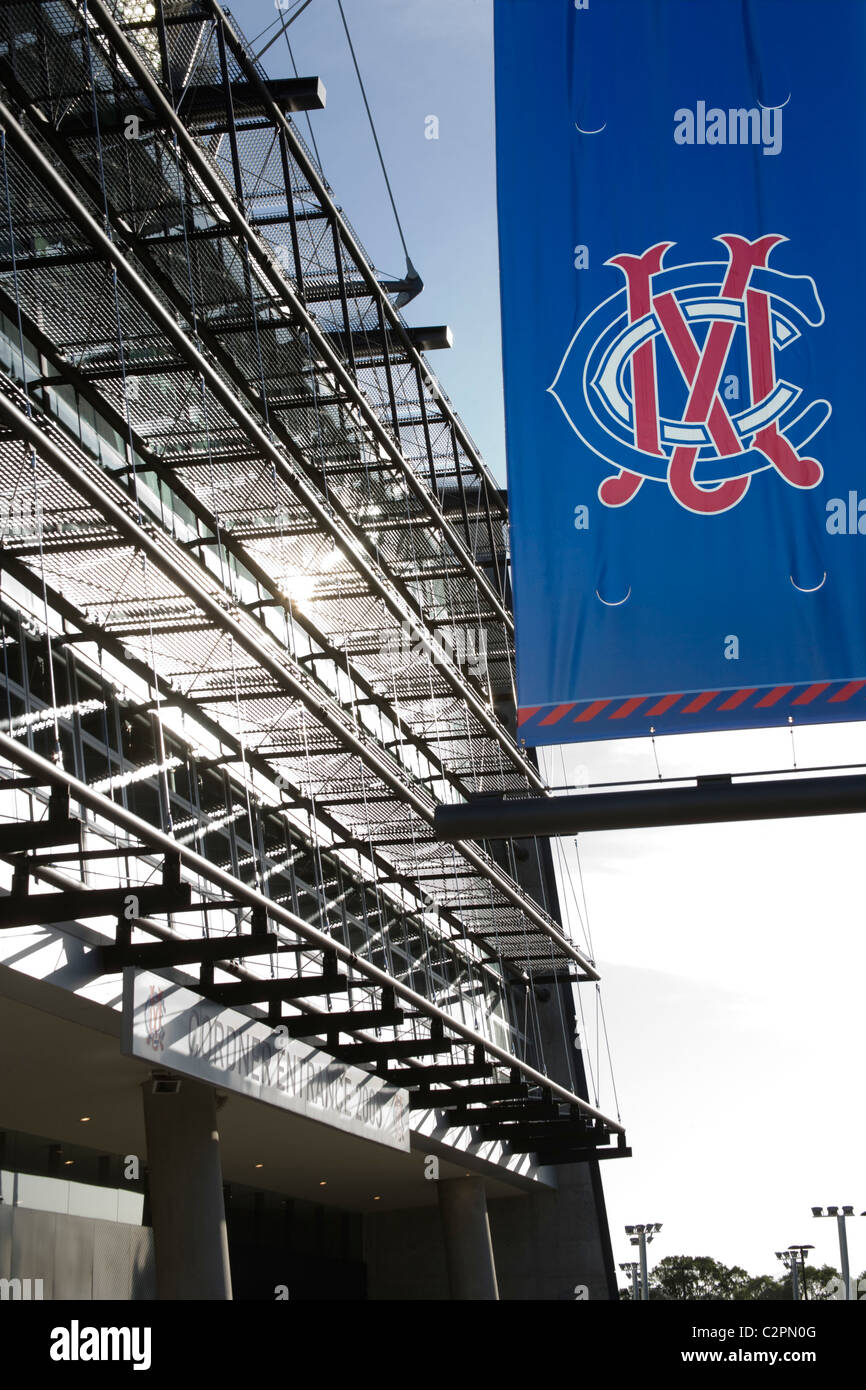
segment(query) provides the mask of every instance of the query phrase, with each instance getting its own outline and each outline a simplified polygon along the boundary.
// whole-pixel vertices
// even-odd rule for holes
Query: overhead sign
[[[192,992],[148,971],[123,970],[123,1002],[122,1049],[123,1053],[327,1124],[396,1149],[409,1151],[408,1093],[359,1068],[343,1065],[321,1050],[287,1037],[284,1031],[256,1021],[241,1012],[213,1004]]]
[[[866,718],[866,458],[863,403],[866,374],[866,238],[861,171],[866,165],[866,7],[861,0],[836,0],[820,10],[801,0],[496,0],[495,12],[498,194],[508,468],[517,635],[519,734],[528,744]]]

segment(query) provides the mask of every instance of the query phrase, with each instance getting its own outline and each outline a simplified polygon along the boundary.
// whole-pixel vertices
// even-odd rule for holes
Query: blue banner
[[[866,2],[860,0],[533,0],[495,0],[498,196],[506,415],[518,664],[519,734],[530,745],[637,735],[866,718],[866,333],[866,217]]]

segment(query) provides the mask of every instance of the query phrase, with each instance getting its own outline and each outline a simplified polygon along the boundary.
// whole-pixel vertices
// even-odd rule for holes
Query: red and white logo
[[[767,265],[771,252],[787,238],[770,234],[751,241],[732,233],[715,238],[727,249],[728,261],[665,265],[672,242],[658,242],[639,255],[620,254],[605,263],[621,271],[626,284],[590,314],[576,331],[550,390],[583,443],[617,470],[600,484],[598,496],[607,507],[621,507],[633,499],[645,481],[665,481],[677,502],[692,513],[708,515],[728,511],[744,498],[754,473],[771,468],[792,487],[809,490],[820,482],[824,469],[805,449],[832,413],[827,400],[803,404],[802,389],[777,372],[776,356],[824,321],[824,311],[812,277],[785,274]]]

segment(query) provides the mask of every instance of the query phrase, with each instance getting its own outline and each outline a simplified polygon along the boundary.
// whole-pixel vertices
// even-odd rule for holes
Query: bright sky
[[[619,1104],[635,1157],[602,1168],[616,1261],[632,1258],[623,1225],[651,1220],[664,1223],[649,1255],[708,1254],[756,1273],[781,1271],[773,1252],[792,1243],[813,1242],[815,1263],[837,1261],[836,1222],[811,1218],[810,1206],[849,1203],[866,1210],[866,1121],[862,1105],[864,1045],[859,1012],[866,969],[861,869],[866,867],[863,816],[582,835],[579,851],[595,957],[599,963]],[[343,0],[411,255],[426,288],[406,314],[412,324],[450,324],[456,340],[452,351],[433,355],[433,366],[495,474],[505,476],[493,145],[492,0]],[[334,0],[313,0],[288,31],[300,74],[321,76],[328,90],[327,110],[311,118],[326,176],[378,268],[402,275],[403,257]],[[866,761],[866,724],[796,730],[794,750],[789,731],[662,738],[656,748],[662,776],[782,768],[811,766]],[[658,776],[648,740],[573,746],[550,760],[552,782],[571,781],[582,763],[593,782]],[[280,14],[272,0],[235,0],[233,11],[250,39]],[[866,1270],[866,1218],[849,1223],[852,1272]],[[284,38],[263,59],[273,77],[292,74]],[[595,1066],[595,1001],[586,988],[587,1054]],[[616,1106],[605,1062],[599,1100],[609,1114]],[[439,117],[439,140],[425,139],[426,117]],[[561,844],[576,877],[575,845]],[[527,170],[527,190],[543,204]]]

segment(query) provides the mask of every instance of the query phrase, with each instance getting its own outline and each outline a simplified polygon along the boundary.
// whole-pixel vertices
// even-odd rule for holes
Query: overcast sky
[[[863,1028],[859,1013],[866,974],[864,887],[866,883],[866,826],[861,816],[581,836],[580,859],[595,957],[599,964],[619,1104],[635,1157],[603,1166],[616,1261],[632,1258],[623,1224],[646,1221],[664,1223],[650,1254],[704,1253],[758,1272],[780,1272],[773,1252],[792,1243],[813,1242],[817,1263],[836,1260],[836,1222],[812,1220],[810,1206],[849,1203],[866,1210]],[[455,348],[432,356],[433,366],[496,475],[505,478],[493,144],[492,0],[343,0],[412,259],[425,281],[425,292],[406,311],[411,324],[450,324]],[[321,76],[328,90],[327,110],[311,119],[326,176],[378,269],[402,274],[402,253],[334,0],[313,0],[288,31],[300,74]],[[691,736],[658,740],[656,748],[662,775],[780,768],[866,761],[866,724],[834,727],[789,731]],[[576,746],[551,758],[552,781],[571,780],[581,764],[592,782],[658,776],[648,740]],[[280,14],[272,0],[237,0],[232,9],[250,39]],[[866,1270],[866,1220],[849,1224],[852,1270]],[[263,59],[271,76],[291,75],[290,56],[282,38]],[[586,1052],[595,1067],[595,1000],[585,988]],[[617,1106],[603,1057],[599,1097],[608,1114]],[[539,217],[544,216],[544,194],[527,169],[527,189]],[[577,881],[575,843],[561,842],[560,855]],[[430,115],[438,116],[438,140],[424,138]],[[572,908],[572,930],[584,931]]]

